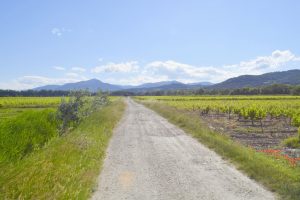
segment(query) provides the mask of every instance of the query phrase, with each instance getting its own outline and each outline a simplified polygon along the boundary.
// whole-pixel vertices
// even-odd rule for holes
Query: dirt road
[[[113,200],[131,199],[138,200],[190,200],[194,199],[200,200],[229,199],[227,200],[243,199],[247,200],[254,199],[261,200],[274,199],[273,194],[266,190],[258,184],[251,180],[222,159],[216,154],[194,139],[187,135],[181,130],[154,112],[135,102],[127,98],[127,109],[123,118],[116,130],[109,146],[103,169],[98,181],[99,185],[92,198],[92,199]]]

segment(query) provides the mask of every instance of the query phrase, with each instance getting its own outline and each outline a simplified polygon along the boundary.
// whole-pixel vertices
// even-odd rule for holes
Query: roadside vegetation
[[[121,98],[114,97],[113,99],[101,93],[92,97],[87,93],[81,91],[73,93],[54,108],[43,108],[26,110],[11,116],[3,118],[0,122],[0,199],[87,199],[91,193],[96,181],[110,136],[114,127],[121,116],[125,106]],[[27,104],[22,102],[23,109]],[[30,108],[34,104],[30,104]]]
[[[186,107],[174,106],[180,104],[180,100],[175,100],[174,96],[172,101],[156,100],[163,97],[136,97],[136,100],[142,103],[152,109],[196,138],[202,143],[215,151],[224,158],[229,160],[237,166],[237,168],[245,172],[250,177],[260,182],[272,191],[278,193],[282,199],[299,199],[300,195],[300,168],[297,164],[297,158],[290,159],[288,156],[281,154],[280,150],[276,149],[270,149],[256,148],[236,140],[226,134],[220,134],[220,131],[212,129],[207,122],[201,116],[205,110],[194,107],[195,111],[191,105],[188,110]],[[199,99],[197,101],[199,105],[207,101]],[[219,105],[224,107],[226,104],[223,99]],[[297,144],[299,137],[294,135],[295,143]],[[237,117],[233,112],[230,121]],[[223,116],[228,120],[228,113]],[[255,119],[255,123],[260,124],[259,120]],[[258,125],[257,131],[261,131]],[[251,127],[251,118],[249,122]],[[183,103],[182,104],[187,104],[187,101]],[[209,118],[210,122],[213,118]],[[297,129],[295,129],[297,136]],[[167,98],[173,98],[171,97],[164,97]]]

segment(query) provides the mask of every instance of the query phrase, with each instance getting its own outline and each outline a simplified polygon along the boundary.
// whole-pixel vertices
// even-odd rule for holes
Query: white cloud
[[[53,66],[53,69],[61,71],[64,71],[66,69],[64,67],[58,66]]]
[[[139,69],[138,62],[136,61],[128,61],[130,62],[119,63],[115,63],[111,62],[105,65],[99,66],[96,67],[91,70],[92,73],[100,73],[104,72],[108,73],[117,72],[127,73],[137,71]]]
[[[70,73],[66,73],[66,76],[71,77],[79,77],[79,74],[71,72]]]
[[[168,61],[155,61],[150,63],[146,65],[145,69],[142,74],[150,74],[154,75],[163,74],[167,75],[169,78],[169,80],[180,80],[186,83],[201,81],[218,81],[218,80],[229,76],[225,70],[219,68],[208,66],[201,66],[199,67],[187,64],[177,62],[170,60]]]
[[[27,85],[40,85],[57,84],[62,84],[71,82],[75,82],[79,80],[78,79],[70,78],[51,78],[40,76],[24,76],[18,79],[17,79],[19,83]]]
[[[214,67],[210,67],[206,66],[198,67],[191,65],[181,63],[170,60],[168,61],[157,61],[149,63],[146,67],[146,70],[152,70],[162,72],[159,70],[165,70],[172,73],[179,73],[183,75],[187,75],[191,77],[204,77],[210,74],[215,75],[221,74],[224,72],[219,69]]]
[[[80,72],[84,72],[87,70],[85,68],[79,67],[72,67],[71,70],[74,71]]]
[[[147,74],[151,76],[156,75],[167,75],[170,80],[180,80],[184,82],[192,82],[205,81],[218,82],[223,81],[229,78],[234,77],[245,74],[251,74],[253,75],[265,73],[278,70],[285,70],[289,69],[286,65],[292,66],[293,63],[300,61],[300,57],[298,57],[288,50],[282,51],[276,50],[269,56],[260,56],[254,59],[246,61],[243,61],[237,64],[230,65],[216,66],[197,66],[181,63],[174,61],[170,60],[166,61],[155,61],[148,63],[144,69],[143,74]]]
[[[59,85],[67,83],[71,83],[80,81],[85,80],[88,78],[79,76],[77,77],[72,77],[56,78],[52,78],[41,76],[24,76],[17,79],[13,80],[9,82],[4,83],[0,83],[0,88],[3,89],[10,89],[19,90],[30,89],[41,86],[48,85]]]
[[[155,61],[147,63],[143,66],[140,66],[137,61],[131,61],[120,63],[111,63],[93,68],[91,72],[94,73],[99,73],[100,80],[110,83],[132,85],[136,85],[149,82],[153,82],[175,80],[186,83],[208,81],[216,83],[227,79],[233,77],[246,74],[252,74],[252,75],[265,73],[273,71],[282,71],[294,68],[299,68],[300,58],[288,50],[283,51],[277,50],[266,56],[259,56],[255,58],[235,64],[219,66],[199,66],[177,62],[173,60],[161,61]],[[39,86],[53,84],[61,84],[86,80],[88,79],[81,74],[86,69],[78,67],[74,67],[66,73],[64,78],[51,78],[40,76],[25,76],[9,82],[0,82],[0,88],[5,89],[27,89]],[[63,67],[55,66],[54,69],[59,70],[66,70]],[[121,73],[126,73],[126,77],[125,75]]]
[[[6,89],[17,90],[30,89],[33,87],[30,87],[24,84],[20,83],[16,80],[11,80],[13,81],[5,82],[0,83],[0,89]]]
[[[233,65],[235,66],[247,71],[247,72],[256,71],[258,72],[263,71],[270,69],[275,69],[289,62],[299,60],[299,58],[294,55],[291,51],[287,50],[283,51],[277,50],[275,52],[274,50],[270,56],[261,56],[249,61],[243,61],[238,64],[239,65]]]
[[[99,58],[98,61],[101,62],[105,59],[102,58]]]
[[[115,84],[128,85],[137,85],[145,83],[152,83],[157,82],[170,80],[169,79],[167,75],[157,75],[153,76],[143,75],[139,75],[137,76],[132,76],[128,78],[123,78],[119,79],[113,78],[108,78],[104,80],[106,82]]]
[[[51,31],[52,34],[59,37],[63,35],[63,33],[67,32],[71,32],[71,29],[61,28],[60,28],[54,27],[56,28],[52,28]]]
[[[294,61],[300,61],[300,57],[296,57],[295,56]]]
[[[155,61],[147,63],[143,66],[139,66],[137,61],[132,61],[120,63],[111,63],[93,68],[92,73],[102,73],[103,81],[118,84],[136,85],[149,82],[167,81],[174,80],[186,83],[208,81],[216,83],[234,77],[245,74],[260,74],[275,71],[285,70],[290,69],[285,66],[300,61],[300,58],[288,50],[283,51],[277,50],[272,52],[269,56],[260,56],[246,61],[242,61],[237,64],[218,66],[199,66],[178,62],[173,60],[161,61]],[[106,78],[104,73],[110,73],[113,72],[119,72],[128,73],[128,77],[110,75],[112,77]]]
[[[62,34],[61,30],[58,28],[53,28],[51,31],[52,34],[58,36],[59,38]]]

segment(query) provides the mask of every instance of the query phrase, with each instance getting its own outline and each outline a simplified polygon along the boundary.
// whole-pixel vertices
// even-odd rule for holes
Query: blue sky
[[[0,88],[25,89],[48,84],[59,84],[97,78],[105,82],[117,84],[134,84],[170,80],[176,80],[184,82],[199,82],[204,81],[219,82],[228,78],[244,74],[259,74],[267,72],[287,70],[295,68],[300,70],[300,13],[300,1],[294,0],[254,0],[250,1],[236,0],[212,0],[208,1],[192,0],[179,1],[169,0],[128,0],[124,1],[64,0],[29,0],[23,1],[9,0],[0,2],[0,71],[1,75]]]

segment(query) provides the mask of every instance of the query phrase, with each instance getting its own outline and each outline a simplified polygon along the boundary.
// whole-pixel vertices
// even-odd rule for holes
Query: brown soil
[[[233,139],[240,142],[246,146],[250,146],[257,149],[279,148],[283,140],[289,137],[296,136],[297,134],[297,128],[292,126],[288,124],[284,118],[272,119],[269,117],[262,121],[262,127],[260,121],[255,121],[253,125],[251,121],[252,120],[238,119],[238,116],[232,115],[229,120],[227,115],[211,113],[212,114],[202,115],[199,114],[203,121],[207,123],[211,129],[213,129],[223,134],[229,135]]]

